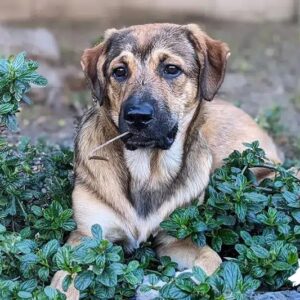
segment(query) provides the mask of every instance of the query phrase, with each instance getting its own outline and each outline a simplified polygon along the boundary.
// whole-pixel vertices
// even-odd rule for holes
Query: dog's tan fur
[[[234,150],[242,150],[244,142],[258,140],[270,159],[276,162],[280,161],[273,141],[245,112],[219,99],[211,102],[199,101],[199,97],[208,100],[212,99],[222,82],[229,51],[226,44],[210,38],[195,25],[182,26],[169,24],[149,24],[121,30],[110,30],[106,35],[105,41],[96,47],[85,51],[82,58],[83,69],[90,82],[94,97],[103,102],[102,106],[96,105],[86,113],[82,120],[76,140],[75,155],[75,186],[73,194],[74,217],[77,223],[77,230],[71,234],[68,243],[75,245],[82,236],[89,235],[91,226],[96,223],[101,225],[106,238],[114,242],[120,242],[129,250],[135,248],[152,234],[156,237],[157,251],[158,255],[168,255],[179,264],[179,268],[188,268],[198,264],[209,274],[213,273],[222,261],[217,254],[207,246],[199,249],[189,240],[175,240],[159,230],[159,225],[175,208],[189,204],[195,198],[203,199],[203,193],[208,183],[210,173],[222,165],[222,160]],[[144,85],[149,87],[162,97],[171,111],[178,118],[179,130],[173,144],[169,150],[149,149],[126,150],[122,141],[116,141],[96,153],[109,161],[100,161],[88,160],[88,155],[92,149],[118,135],[118,118],[121,104],[134,90],[143,89]],[[166,58],[169,62],[178,64],[188,73],[193,66],[191,61],[187,61],[178,54],[165,47],[163,41],[157,41],[144,65],[133,53],[131,46],[124,40],[123,51],[118,56],[113,58],[108,67],[108,74],[115,67],[126,62],[131,72],[129,83],[122,85],[104,76],[102,71],[106,60],[107,44],[126,30],[130,32],[138,47],[143,47],[163,32],[170,38],[178,28],[188,33],[191,43],[177,46],[188,52],[194,52],[199,65],[198,75],[180,76],[172,87],[159,78],[155,70],[162,57]],[[133,204],[129,196],[142,190],[151,191],[149,201],[157,203],[148,210],[146,215],[138,213],[137,206],[151,204],[146,202]],[[59,271],[51,283],[59,288],[65,274]],[[68,299],[78,299],[78,293],[73,287],[68,290]],[[105,99],[99,99],[99,90],[104,88],[106,93]],[[95,85],[95,78],[99,81],[100,87]],[[167,187],[167,193],[158,193]],[[164,199],[156,199],[162,194]],[[201,80],[199,91],[199,76]]]

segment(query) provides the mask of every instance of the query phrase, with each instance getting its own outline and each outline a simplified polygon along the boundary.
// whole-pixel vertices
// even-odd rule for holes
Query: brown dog
[[[175,208],[189,204],[196,196],[201,199],[208,182],[210,173],[222,164],[222,160],[234,150],[243,150],[242,143],[258,140],[270,159],[276,162],[280,161],[273,141],[249,116],[239,109],[225,102],[218,100],[211,102],[223,81],[229,49],[225,43],[213,39],[200,30],[197,25],[149,24],[117,30],[113,29],[108,31],[103,42],[94,48],[85,50],[81,63],[90,84],[93,96],[98,103],[84,115],[76,138],[75,149],[75,186],[73,194],[74,217],[77,223],[77,230],[71,234],[68,243],[75,244],[79,242],[82,236],[89,235],[92,224],[100,224],[107,239],[121,244],[129,251],[136,248],[152,234],[156,236],[157,254],[170,256],[182,268],[189,268],[196,264],[201,267],[209,274],[214,273],[222,260],[210,247],[198,248],[189,240],[177,240],[168,236],[159,230],[159,225]],[[124,132],[131,133],[97,152],[108,160],[88,160],[88,154],[97,146]],[[65,274],[58,271],[52,282],[54,286],[59,287]],[[75,299],[79,296],[75,289],[69,288],[68,299]]]

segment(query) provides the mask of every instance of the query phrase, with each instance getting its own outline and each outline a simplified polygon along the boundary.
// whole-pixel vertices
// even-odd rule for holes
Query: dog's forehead
[[[180,56],[184,59],[189,60],[195,56],[195,52],[192,44],[189,40],[187,31],[183,26],[170,24],[149,24],[143,25],[134,26],[119,30],[113,33],[109,39],[108,44],[109,44],[107,56],[112,59],[120,54],[124,50],[131,52],[138,57],[144,58],[146,57],[157,49],[163,49],[168,50],[175,54]]]

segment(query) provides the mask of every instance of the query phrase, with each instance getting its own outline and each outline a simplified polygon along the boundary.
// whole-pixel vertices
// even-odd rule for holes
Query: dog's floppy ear
[[[116,29],[110,29],[105,32],[104,41],[92,48],[84,50],[84,52],[81,58],[81,63],[82,69],[88,81],[89,85],[91,89],[93,99],[96,103],[97,100],[101,106],[102,105],[105,97],[105,78],[103,73],[102,75],[102,68],[104,63],[104,56],[106,51],[107,45],[106,41],[110,38],[113,33],[117,31]],[[100,60],[101,56],[103,59]]]
[[[220,87],[224,79],[227,61],[230,54],[229,48],[226,43],[221,41],[212,39],[206,34],[195,24],[189,24],[187,26],[189,37],[195,48],[196,53],[199,61],[200,66],[199,91],[198,91],[200,99],[204,98],[206,100],[212,100]]]

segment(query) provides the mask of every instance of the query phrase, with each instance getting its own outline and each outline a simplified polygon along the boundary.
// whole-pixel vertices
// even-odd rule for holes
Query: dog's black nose
[[[154,112],[153,108],[150,104],[146,103],[142,103],[140,104],[134,105],[127,107],[124,111],[124,118],[127,124],[132,126],[139,127],[144,127],[147,125],[152,121]]]

